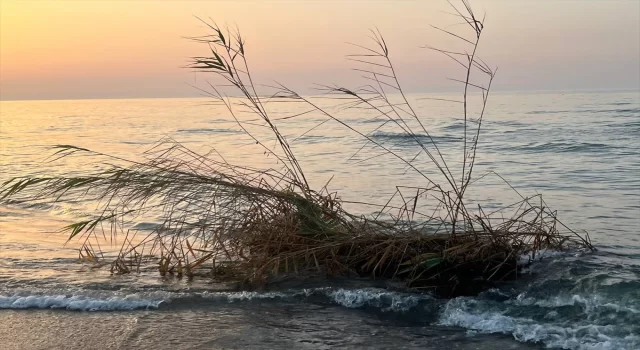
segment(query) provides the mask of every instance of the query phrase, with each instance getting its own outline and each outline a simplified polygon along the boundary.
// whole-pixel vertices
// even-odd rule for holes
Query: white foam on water
[[[163,302],[163,300],[145,299],[137,295],[129,295],[122,297],[97,298],[78,295],[74,296],[62,295],[14,295],[6,296],[0,295],[0,309],[27,309],[31,308],[46,309],[63,309],[81,311],[119,311],[143,309],[157,309]]]
[[[225,300],[229,302],[244,301],[254,300],[275,299],[291,297],[292,295],[288,293],[276,292],[266,292],[244,291],[237,292],[205,292],[199,295],[206,299],[221,299]]]
[[[340,289],[325,291],[326,295],[334,302],[342,306],[349,308],[361,308],[367,306],[382,308],[383,311],[387,311],[402,312],[407,311],[416,306],[421,300],[430,299],[427,295],[412,294],[392,292],[381,289],[370,288],[371,289]]]
[[[223,292],[203,293],[201,296],[207,299],[221,299],[229,302],[259,300],[300,298],[306,298],[314,296],[320,296],[327,297],[330,302],[349,308],[377,307],[385,311],[402,312],[407,311],[416,306],[421,300],[432,299],[432,297],[422,294],[413,294],[388,291],[383,289],[375,288],[350,289],[326,287],[312,288],[298,290],[291,290],[284,292]]]
[[[569,295],[560,295],[545,299],[540,299],[529,297],[528,298],[526,293],[522,293],[517,296],[515,300],[507,301],[505,303],[523,306],[528,306],[533,305],[545,308],[554,308],[568,306],[581,306],[587,314],[597,309],[608,309],[617,312],[629,312],[635,314],[639,314],[640,310],[630,306],[623,306],[608,301],[596,294],[585,296],[577,294]]]
[[[284,292],[223,292],[203,293],[201,296],[207,299],[221,299],[229,302],[259,300],[265,300],[299,298],[308,298],[314,296],[320,296],[327,297],[330,302],[349,308],[377,307],[383,311],[402,312],[407,311],[416,306],[421,300],[432,299],[432,297],[422,294],[415,294],[394,292],[376,288],[349,289],[326,287],[312,288],[298,290],[291,290]]]
[[[349,289],[325,287],[296,290],[292,290],[284,292],[225,292],[203,293],[202,297],[209,299],[221,299],[230,302],[242,301],[297,298],[298,297],[306,298],[314,296],[323,296],[328,298],[331,302],[347,308],[353,308],[374,307],[380,308],[384,311],[403,312],[415,307],[422,300],[430,299],[431,297],[427,295],[394,292],[376,288]]]
[[[478,301],[468,298],[456,298],[447,303],[437,324],[444,326],[464,327],[472,332],[510,334],[517,340],[523,342],[543,343],[550,348],[557,348],[577,350],[605,349],[628,350],[640,348],[640,337],[635,334],[630,334],[623,337],[612,335],[616,332],[615,326],[590,324],[586,325],[572,324],[539,323],[529,318],[509,316],[497,311],[481,311],[478,307]]]
[[[380,308],[384,311],[403,312],[417,306],[420,301],[432,298],[427,295],[394,292],[376,288],[350,289],[325,287],[297,290],[292,290],[277,292],[240,291],[236,292],[205,292],[192,293],[160,292],[162,291],[127,294],[119,292],[101,292],[77,290],[72,292],[59,290],[55,292],[37,291],[16,291],[7,295],[0,294],[0,309],[26,309],[30,308],[51,309],[63,309],[81,311],[117,311],[147,309],[156,309],[162,304],[169,304],[176,300],[197,297],[207,300],[232,303],[256,300],[283,300],[316,296],[326,297],[332,303],[349,308],[361,308],[366,306]]]

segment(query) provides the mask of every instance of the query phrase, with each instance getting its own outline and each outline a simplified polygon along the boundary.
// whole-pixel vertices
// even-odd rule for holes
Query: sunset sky
[[[189,85],[204,78],[184,68],[190,56],[203,54],[203,47],[183,37],[206,34],[206,28],[193,16],[210,17],[220,24],[238,25],[247,41],[247,55],[255,76],[260,82],[269,83],[276,80],[306,92],[313,83],[359,84],[358,74],[348,69],[353,65],[343,58],[354,50],[344,42],[367,43],[368,29],[377,26],[385,37],[402,83],[411,92],[445,91],[451,89],[444,77],[460,75],[460,71],[446,59],[419,47],[427,45],[456,49],[460,44],[431,28],[430,23],[452,30],[463,30],[456,18],[447,14],[450,10],[445,0],[415,1],[242,1],[88,1],[0,0],[0,98],[4,100],[153,97],[174,97],[197,96],[198,92]],[[477,13],[486,13],[486,28],[480,50],[481,58],[499,69],[495,90],[589,90],[640,89],[640,0],[531,1],[523,0],[471,0]]]

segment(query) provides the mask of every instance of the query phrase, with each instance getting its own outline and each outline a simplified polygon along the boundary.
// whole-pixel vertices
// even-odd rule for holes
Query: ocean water
[[[243,349],[327,349],[331,348],[412,349],[514,349],[527,348],[602,349],[640,349],[640,91],[629,92],[549,93],[495,93],[490,100],[478,149],[476,177],[495,170],[524,195],[542,193],[547,203],[557,210],[562,221],[576,230],[587,230],[598,252],[549,252],[525,270],[521,278],[475,296],[443,300],[428,295],[392,291],[382,282],[354,280],[319,281],[278,286],[267,290],[237,292],[202,278],[192,281],[160,277],[151,269],[129,275],[111,275],[107,268],[78,262],[78,241],[67,241],[58,229],[88,214],[92,203],[62,202],[50,205],[0,205],[0,342],[2,349],[86,348],[123,349]],[[69,144],[135,159],[162,137],[170,137],[201,153],[213,147],[234,163],[272,167],[276,160],[265,155],[243,135],[225,110],[203,99],[163,99],[0,102],[0,177],[2,181],[17,175],[48,175],[101,167],[80,157],[50,163],[51,145]],[[313,185],[321,186],[334,176],[329,187],[349,201],[384,203],[399,185],[416,185],[423,181],[401,164],[368,148],[352,158],[363,142],[336,123],[326,123],[291,143]],[[415,108],[452,168],[460,165],[462,123],[458,106],[421,98],[442,96],[411,95]],[[372,134],[378,141],[392,146],[397,153],[410,156],[416,147],[398,131],[376,128],[370,116],[353,110],[343,117],[351,124]],[[469,194],[486,207],[498,207],[517,201],[517,195],[499,178],[489,175],[474,183]],[[323,121],[317,114],[278,121],[279,128],[291,140]],[[273,117],[302,113],[298,106],[279,105],[272,108]],[[137,222],[139,229],[157,222],[151,215]],[[418,160],[418,166],[429,174],[436,174],[428,162]],[[350,209],[367,215],[369,208],[355,204]],[[106,250],[118,247],[103,241]]]

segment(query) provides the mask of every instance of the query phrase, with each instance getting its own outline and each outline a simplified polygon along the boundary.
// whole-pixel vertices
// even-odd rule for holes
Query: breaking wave
[[[0,309],[63,309],[77,311],[123,311],[147,309],[157,309],[161,307],[180,307],[181,305],[231,303],[258,301],[281,300],[285,301],[298,300],[333,304],[349,308],[363,308],[370,307],[380,309],[385,312],[405,312],[417,306],[421,301],[434,300],[430,295],[394,292],[376,288],[350,289],[325,287],[318,288],[272,292],[261,292],[249,291],[227,292],[173,293],[134,293],[126,295],[107,295],[103,294],[93,295],[84,295],[80,292],[74,295],[36,293],[32,294],[18,293],[11,295],[0,295]]]
[[[634,333],[633,323],[617,325],[605,324],[606,319],[601,319],[602,324],[592,315],[586,315],[581,321],[577,318],[572,322],[560,319],[556,310],[547,310],[539,317],[525,317],[523,310],[489,310],[477,300],[469,298],[457,298],[448,302],[444,308],[438,322],[439,325],[461,327],[468,329],[470,333],[493,333],[510,334],[518,341],[524,342],[541,343],[550,348],[575,349],[637,349],[640,345],[640,337]],[[528,306],[539,306],[556,308],[560,306],[583,302],[582,298],[574,296],[567,299],[529,300],[523,302]]]
[[[574,288],[571,292],[562,287],[570,280],[551,278],[540,284],[535,283],[521,292],[492,289],[476,297],[460,297],[448,301],[442,306],[437,324],[443,326],[461,327],[467,329],[469,334],[479,333],[486,334],[510,334],[516,341],[543,344],[549,348],[576,349],[636,349],[640,347],[640,340],[638,324],[640,324],[640,306],[636,300],[620,300],[619,295],[623,290],[630,288],[627,282],[608,284],[606,288],[593,289],[589,288]]]
[[[78,311],[120,311],[142,309],[157,309],[164,300],[143,299],[136,295],[131,295],[122,297],[96,298],[81,296],[55,295],[32,295],[22,296],[18,295],[8,296],[0,296],[0,309],[30,309],[34,308],[41,309],[64,309]]]

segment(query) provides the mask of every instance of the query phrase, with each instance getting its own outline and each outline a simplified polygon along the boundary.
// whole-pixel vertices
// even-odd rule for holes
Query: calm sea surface
[[[54,205],[0,205],[0,349],[94,348],[105,349],[225,349],[229,348],[286,349],[370,348],[379,349],[505,349],[534,348],[599,349],[640,349],[640,92],[599,93],[496,93],[491,100],[483,125],[475,172],[478,176],[494,170],[525,195],[541,193],[565,223],[577,230],[587,230],[599,251],[592,253],[553,254],[531,266],[521,279],[474,297],[438,300],[426,295],[391,292],[375,284],[359,281],[336,281],[322,285],[293,285],[262,292],[230,292],[207,280],[191,281],[160,278],[153,270],[134,275],[111,275],[107,269],[78,262],[77,241],[65,242],[66,237],[55,231],[89,214],[92,203],[61,202]],[[0,182],[17,175],[47,175],[95,169],[101,166],[76,157],[48,163],[49,145],[70,144],[133,159],[167,135],[201,153],[214,147],[232,162],[256,166],[274,166],[275,160],[264,155],[238,128],[224,110],[205,99],[140,99],[134,100],[27,101],[0,102]],[[313,185],[320,187],[334,175],[330,188],[349,201],[384,203],[397,185],[420,185],[421,179],[408,171],[402,164],[369,148],[349,159],[363,143],[337,123],[326,123],[291,143]],[[422,99],[411,95],[416,110],[452,167],[459,167],[461,124],[459,106]],[[499,177],[487,176],[474,183],[469,195],[487,208],[504,206],[519,199]],[[373,137],[409,158],[416,148],[404,135],[384,128],[373,132]],[[323,120],[320,116],[307,115],[278,122],[291,141]],[[374,131],[371,116],[351,110],[344,118],[363,131]],[[300,107],[284,104],[272,108],[273,117],[301,113]],[[151,215],[135,223],[139,229],[158,222]],[[427,161],[417,163],[427,174],[435,173]],[[367,215],[369,208],[353,204],[350,209]]]

